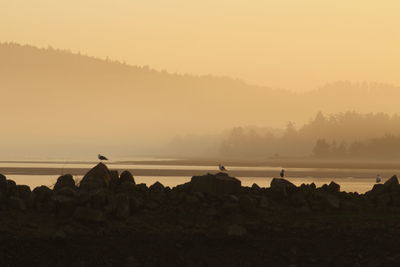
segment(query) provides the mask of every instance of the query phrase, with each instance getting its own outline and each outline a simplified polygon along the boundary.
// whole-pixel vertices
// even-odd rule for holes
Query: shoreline
[[[306,178],[315,177],[316,179],[321,178],[369,178],[374,179],[375,175],[379,172],[382,177],[389,177],[397,173],[397,170],[393,169],[382,170],[370,169],[358,170],[360,169],[345,169],[341,170],[323,169],[307,169],[301,170],[295,169],[291,170],[290,168],[286,170],[288,174],[287,178]],[[0,167],[0,173],[7,175],[53,175],[58,176],[67,173],[74,175],[83,175],[91,168],[69,168],[21,167]],[[130,171],[135,176],[180,176],[189,177],[199,175],[206,173],[217,173],[218,169],[204,169],[200,170],[186,169],[146,169],[124,168],[113,168],[113,164],[107,164],[110,169],[121,171],[126,170]],[[279,177],[279,170],[228,170],[229,174],[236,177]]]

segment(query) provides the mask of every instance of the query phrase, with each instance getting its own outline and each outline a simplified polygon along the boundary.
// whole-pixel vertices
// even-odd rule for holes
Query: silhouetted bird
[[[108,160],[108,158],[100,154],[98,154],[98,159],[102,161],[103,160]]]
[[[285,171],[283,168],[280,173],[280,177],[283,178],[285,177]]]
[[[222,171],[227,171],[227,169],[221,164],[219,164],[219,170]]]

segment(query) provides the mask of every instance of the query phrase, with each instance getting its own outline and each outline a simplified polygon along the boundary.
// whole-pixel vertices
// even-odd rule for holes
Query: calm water
[[[304,183],[308,184],[314,182],[318,187],[333,180],[341,185],[341,189],[342,191],[363,193],[371,189],[374,184],[374,178],[317,178],[310,177],[296,178],[287,177],[288,180],[297,185]],[[32,189],[37,186],[44,185],[51,186],[55,184],[57,177],[52,175],[7,175],[8,178],[17,182],[17,184],[28,184]],[[163,185],[173,187],[179,184],[189,182],[191,177],[179,176],[158,176],[154,177],[144,176],[135,176],[136,183],[144,183],[149,186],[157,181],[161,182]],[[243,186],[250,186],[255,183],[262,187],[269,187],[272,177],[238,177],[241,181]],[[83,176],[76,176],[76,178],[80,178]]]

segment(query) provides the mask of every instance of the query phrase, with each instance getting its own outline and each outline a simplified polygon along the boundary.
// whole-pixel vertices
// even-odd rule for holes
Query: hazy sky
[[[400,84],[400,1],[396,0],[229,0],[142,0],[0,0],[0,41],[13,41],[41,46],[50,45],[57,48],[65,48],[97,56],[118,59],[136,65],[148,65],[157,69],[166,69],[172,72],[226,75],[243,79],[251,83],[296,90],[312,89],[325,83],[343,79],[357,81],[367,80]]]

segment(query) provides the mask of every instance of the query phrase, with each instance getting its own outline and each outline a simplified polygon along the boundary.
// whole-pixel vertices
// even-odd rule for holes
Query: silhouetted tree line
[[[327,116],[320,112],[308,123],[297,129],[293,123],[288,123],[286,130],[271,132],[272,131],[262,132],[258,131],[257,128],[247,129],[249,128],[238,127],[231,130],[222,142],[220,151],[222,155],[236,157],[268,157],[291,156],[304,156],[311,155],[318,158],[363,157],[400,157],[400,116],[381,113],[373,113],[363,114],[348,111],[350,112],[335,114]]]
[[[320,158],[400,158],[400,135],[385,134],[387,135],[379,138],[375,138],[363,141],[359,141],[353,142],[347,145],[343,142],[338,146],[336,142],[334,141],[330,143],[323,139],[318,139],[314,148],[313,149],[313,156]]]

